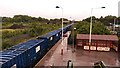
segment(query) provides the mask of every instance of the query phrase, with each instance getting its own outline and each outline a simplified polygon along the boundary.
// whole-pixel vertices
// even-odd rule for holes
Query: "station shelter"
[[[76,39],[76,48],[79,46],[84,48],[82,49],[89,50],[90,47],[90,50],[105,51],[110,51],[112,47],[115,51],[118,51],[118,44],[119,40],[117,36],[118,35],[93,35],[92,33],[91,38],[91,44],[89,44],[89,34],[77,34]]]

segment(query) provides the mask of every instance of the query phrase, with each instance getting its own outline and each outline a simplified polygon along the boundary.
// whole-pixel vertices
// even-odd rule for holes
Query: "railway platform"
[[[120,62],[118,60],[118,53],[116,51],[112,50],[110,52],[106,52],[92,51],[89,53],[90,52],[82,49],[84,48],[80,47],[79,46],[76,50],[72,45],[69,45],[67,44],[69,36],[72,33],[69,31],[66,33],[68,36],[63,38],[63,44],[64,42],[63,49],[63,55],[61,55],[61,50],[62,46],[61,44],[62,40],[61,39],[52,47],[40,61],[36,64],[34,68],[49,68],[51,66],[57,66],[57,68],[63,66],[62,68],[64,67],[66,68],[68,60],[71,60],[72,61],[74,66],[78,68],[94,68],[94,63],[99,61],[103,61],[106,66],[111,67],[120,67]]]

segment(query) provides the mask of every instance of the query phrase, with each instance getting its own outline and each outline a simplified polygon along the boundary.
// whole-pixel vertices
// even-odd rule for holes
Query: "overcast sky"
[[[118,16],[118,3],[120,0],[0,0],[0,16],[14,17],[12,16],[16,15],[20,15],[19,14],[23,15],[27,15],[37,17],[42,17],[50,19],[51,18],[60,18],[62,14],[62,10],[60,9],[55,8],[56,5],[61,6],[63,8],[64,12],[63,11],[64,18],[66,18],[70,19],[70,17],[73,19],[77,20],[81,20],[90,16],[91,10],[91,8],[96,8],[104,6],[107,8],[103,9],[93,9],[93,15],[99,18],[101,16],[111,15]]]

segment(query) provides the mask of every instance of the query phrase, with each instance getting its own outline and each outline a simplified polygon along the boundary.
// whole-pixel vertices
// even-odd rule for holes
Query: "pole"
[[[62,53],[61,54],[63,55],[63,8],[61,8],[62,10],[62,47],[61,51]]]
[[[92,7],[91,9],[91,18],[90,27],[90,31],[89,42],[89,52],[90,54],[90,49],[91,43],[91,39],[92,27],[92,15],[93,9]],[[100,9],[98,8],[93,8],[95,9]],[[104,8],[106,7],[102,7],[100,8]]]
[[[63,44],[63,7],[62,9],[62,46]]]
[[[91,42],[91,38],[92,26],[92,15],[93,7],[91,10],[91,20],[90,27],[90,31],[89,42],[89,52],[90,54],[90,50]]]
[[[72,22],[73,24],[72,28],[73,26],[73,53],[75,51],[74,46],[75,45],[74,42],[74,18]]]
[[[115,24],[116,18],[114,18],[114,27],[113,31],[115,32]]]
[[[61,8],[62,10],[62,46],[61,51],[61,55],[63,55],[63,8],[58,6],[55,7],[57,8]]]
[[[74,46],[74,24],[73,25],[73,48]],[[74,21],[72,22],[74,23]]]

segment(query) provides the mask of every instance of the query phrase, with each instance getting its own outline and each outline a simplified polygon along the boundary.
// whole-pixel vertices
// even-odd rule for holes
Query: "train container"
[[[16,63],[12,66],[16,66],[18,68],[22,68],[27,67],[24,65],[28,65],[24,62],[27,62],[25,58],[28,58],[25,56],[25,52],[22,50],[15,50],[11,52],[8,54],[12,54],[15,55],[16,61],[15,60]],[[10,48],[9,50],[11,50]]]
[[[64,32],[63,30],[63,33],[66,33],[69,28],[72,28],[70,27],[74,24],[73,23],[64,27],[63,28]]]
[[[69,28],[72,28],[70,27],[74,24],[73,23],[64,27],[63,28],[63,33],[65,34]],[[61,33],[60,34],[62,33],[62,28],[57,29],[60,30]]]
[[[66,33],[66,30],[63,26],[63,34]],[[62,31],[62,28],[60,28],[61,30]],[[62,32],[60,33],[62,34]]]
[[[22,63],[16,66],[19,68],[19,67],[22,68],[20,67],[25,68],[27,67],[27,62],[26,64],[27,60],[26,61],[27,57],[26,54],[24,50],[17,50],[12,53],[17,54],[18,54],[18,57],[16,57],[17,59],[16,63],[17,62],[20,60],[21,62],[19,63]],[[19,59],[19,57],[20,57],[20,58]]]
[[[61,36],[62,34],[62,29],[60,27],[58,30],[60,33]]]
[[[68,25],[68,29],[72,27],[74,24],[73,22],[72,24]]]
[[[0,58],[1,56],[0,61],[2,64],[1,63],[2,68],[7,67],[9,68],[10,67],[14,65],[16,61],[15,61],[13,57],[17,55],[12,55],[8,53],[11,52],[11,53],[15,50],[5,50],[1,52],[0,53],[1,53],[0,56]]]
[[[52,31],[53,36],[54,34],[54,40],[53,38],[54,44],[60,39],[61,33],[60,31],[62,30],[54,30],[56,31]]]
[[[59,34],[58,33],[59,40],[62,32],[62,31],[63,30],[59,29],[57,30]]]
[[[30,40],[21,44],[20,44],[17,46],[15,46],[11,47],[11,49],[24,50],[27,58],[26,59],[27,62],[25,63],[29,65],[27,67],[33,66],[34,63],[35,65],[36,60],[41,57],[41,55],[45,54],[45,49],[47,48],[46,44],[47,45],[44,41],[43,39],[38,39],[40,40]]]
[[[63,27],[63,32],[65,35],[66,31],[66,27]]]
[[[44,39],[44,40],[47,44],[48,48],[47,46],[48,50],[55,44],[54,38],[55,40],[55,34],[51,32],[48,33],[41,36],[35,37],[38,39]]]
[[[0,68],[10,68],[10,66],[11,64],[9,59],[2,59],[0,62]]]
[[[2,64],[2,68],[9,67],[10,67],[15,64],[15,63],[12,57],[8,57],[0,56],[0,61]]]
[[[8,49],[3,51],[2,51],[0,56],[1,56],[0,60],[2,61],[0,61],[2,64],[2,68],[7,67],[9,68],[12,67],[16,66],[18,68],[23,68],[24,63],[21,62],[25,62],[24,56],[25,57],[24,55],[23,57],[24,51],[12,49]]]
[[[21,68],[22,66],[22,68],[27,67],[27,63],[25,62],[27,62],[26,57],[27,59],[25,51],[23,50],[10,49],[5,50],[2,54],[3,55],[10,54],[15,56],[16,58],[16,62],[15,60],[16,64],[15,64],[17,68]],[[12,51],[13,50],[15,51]],[[7,52],[8,52],[8,53],[7,54]]]

